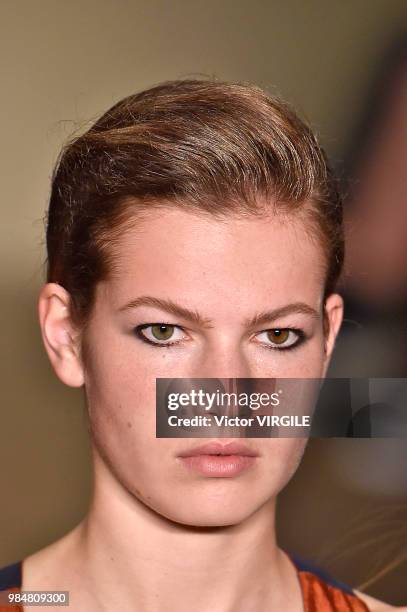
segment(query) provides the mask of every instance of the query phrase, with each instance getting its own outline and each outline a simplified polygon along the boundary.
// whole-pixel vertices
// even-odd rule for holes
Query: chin
[[[186,494],[184,495],[174,496],[169,500],[167,504],[157,504],[154,510],[157,513],[171,521],[182,525],[194,527],[221,527],[237,525],[244,521],[263,505],[264,500],[259,500],[257,504],[251,495],[241,495],[237,496],[224,494],[223,496],[197,495],[193,496]],[[177,499],[182,501],[178,504],[174,503]]]
[[[211,528],[233,526],[242,523],[254,511],[245,513],[240,510],[221,511],[207,508],[207,510],[200,508],[199,512],[194,512],[192,508],[189,512],[181,513],[174,513],[170,516],[166,516],[173,522],[186,526],[200,528]]]

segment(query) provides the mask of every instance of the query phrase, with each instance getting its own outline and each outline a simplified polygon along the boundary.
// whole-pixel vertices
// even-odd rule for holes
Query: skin
[[[23,589],[69,589],[72,610],[102,611],[135,609],[139,612],[191,611],[240,612],[262,609],[300,612],[303,608],[297,574],[286,554],[277,547],[274,524],[276,496],[291,478],[300,461],[306,441],[300,438],[246,439],[247,444],[259,453],[254,467],[231,478],[208,478],[184,467],[177,455],[204,440],[155,438],[155,377],[324,377],[343,316],[343,300],[337,293],[329,296],[325,305],[330,328],[325,336],[323,329],[324,254],[299,217],[240,218],[231,216],[223,221],[172,207],[152,211],[123,235],[117,250],[116,275],[98,285],[95,305],[86,334],[88,350],[86,362],[80,352],[81,335],[69,318],[69,294],[57,283],[44,284],[39,297],[39,318],[45,347],[57,376],[68,386],[86,386],[94,472],[94,487],[89,512],[83,521],[62,539],[24,560]],[[170,347],[151,346],[134,334],[136,325],[163,322],[177,326],[172,339],[180,342]],[[126,304],[142,295],[165,299],[201,314],[204,322],[195,322],[152,304],[123,309]],[[300,328],[306,335],[306,341],[289,351],[271,347],[266,331],[275,328]],[[256,314],[300,302],[315,310],[316,315],[294,311],[249,328],[244,323]]]

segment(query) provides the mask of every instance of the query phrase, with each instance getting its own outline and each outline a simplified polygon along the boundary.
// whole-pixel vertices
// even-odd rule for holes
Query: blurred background
[[[118,99],[167,79],[204,76],[253,82],[291,102],[318,134],[343,182],[348,255],[340,289],[346,298],[346,318],[331,366],[331,376],[406,378],[407,364],[407,6],[405,0],[307,1],[241,0],[180,1],[150,0],[49,0],[8,2],[0,0],[2,113],[1,173],[2,181],[0,267],[3,356],[1,361],[0,532],[0,566],[20,559],[68,532],[85,514],[90,492],[90,467],[82,391],[66,387],[56,379],[46,358],[37,321],[37,295],[44,278],[44,218],[52,169],[61,146],[73,132],[84,129]],[[281,497],[278,515],[279,538],[281,546],[324,567],[337,578],[393,604],[407,604],[407,438],[347,439],[310,440],[302,465]]]

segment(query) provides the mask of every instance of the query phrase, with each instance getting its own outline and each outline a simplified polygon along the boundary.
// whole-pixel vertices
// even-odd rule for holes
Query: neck
[[[242,612],[251,609],[299,610],[301,597],[297,576],[288,558],[277,546],[275,535],[275,500],[271,500],[244,521],[236,525],[217,527],[192,527],[173,522],[157,513],[122,487],[99,457],[96,457],[94,489],[89,513],[79,527],[79,549],[86,572],[86,592],[97,593],[97,610],[133,609],[136,600],[139,612],[185,611]]]

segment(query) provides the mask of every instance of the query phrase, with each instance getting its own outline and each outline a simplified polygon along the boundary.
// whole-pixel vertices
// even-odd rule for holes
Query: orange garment
[[[329,584],[311,572],[299,571],[298,574],[301,586],[304,608],[304,612],[369,612],[367,605],[355,595],[347,593]]]
[[[0,602],[0,612],[24,612],[23,608],[19,605],[2,605]],[[16,593],[20,592],[20,588],[16,587],[14,587],[5,590],[1,590],[2,595],[3,597],[3,593]]]

